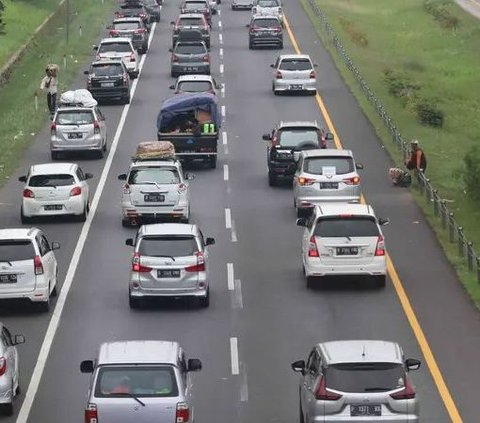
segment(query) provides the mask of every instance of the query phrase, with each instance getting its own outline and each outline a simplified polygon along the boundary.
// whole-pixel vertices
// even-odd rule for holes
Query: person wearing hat
[[[49,111],[53,115],[55,111],[56,107],[57,85],[58,85],[57,74],[57,69],[56,65],[49,65],[45,70],[46,76],[42,80],[40,86],[40,90],[47,92],[47,103]]]
[[[427,162],[425,154],[423,150],[419,146],[418,140],[411,140],[411,149],[409,153],[408,158],[405,162],[407,169],[412,170],[423,173],[425,172],[427,166]]]

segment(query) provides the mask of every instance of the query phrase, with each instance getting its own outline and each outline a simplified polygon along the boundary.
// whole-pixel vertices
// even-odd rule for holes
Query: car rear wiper
[[[8,263],[11,267],[12,265],[12,263],[10,261],[6,260],[0,260],[0,262],[4,263]]]
[[[139,182],[139,186],[140,184],[155,185],[157,189],[161,189],[158,183],[153,181],[141,181],[143,182]]]
[[[391,388],[387,387],[372,387],[368,388],[366,388],[365,387],[364,392],[383,392],[392,390]]]
[[[167,255],[157,255],[154,257],[165,258],[169,258],[173,260],[171,261],[175,261],[175,258],[173,256]]]
[[[122,396],[129,397],[133,399],[137,402],[144,407],[147,405],[139,399],[139,398],[134,395],[130,393],[112,393],[109,395],[113,396],[117,396],[122,397]]]

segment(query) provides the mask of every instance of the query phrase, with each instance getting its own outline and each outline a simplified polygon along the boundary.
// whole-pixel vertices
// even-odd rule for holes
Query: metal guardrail
[[[469,272],[476,272],[478,284],[480,281],[480,259],[473,247],[473,243],[468,240],[464,235],[463,228],[456,220],[453,213],[447,206],[447,202],[438,195],[438,191],[432,186],[429,179],[422,173],[418,173],[417,178],[418,186],[420,191],[425,197],[426,201],[432,205],[434,214],[441,222],[442,229],[448,233],[448,238],[450,243],[457,243],[458,247],[458,255],[465,259]],[[317,4],[315,0],[307,0],[311,8],[319,19],[325,33],[329,37],[332,44],[352,74],[365,95],[390,133],[392,139],[399,150],[405,155],[409,152],[409,143],[405,142],[400,132],[380,101],[369,87],[350,57],[336,33],[334,29],[328,21],[327,17]]]

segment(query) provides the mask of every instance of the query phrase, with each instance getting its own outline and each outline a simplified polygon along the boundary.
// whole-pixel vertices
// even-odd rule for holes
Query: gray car
[[[208,49],[210,47],[210,27],[203,13],[186,13],[186,14],[182,14],[177,17],[176,21],[170,21],[171,25],[173,25],[172,42],[172,46],[174,47],[179,37],[180,32],[185,29],[198,30],[202,33],[202,39],[205,43]]]
[[[272,90],[276,95],[285,92],[305,92],[315,96],[317,91],[316,84],[316,75],[315,66],[308,55],[298,54],[292,54],[288,55],[282,55],[276,59],[275,64],[270,65],[274,70],[272,85]]]
[[[185,352],[177,342],[154,340],[142,340],[138,341],[122,341],[102,343],[97,359],[81,361],[80,369],[82,373],[91,373],[90,386],[87,396],[84,419],[85,423],[127,423],[178,422],[193,423],[195,419],[193,403],[193,385],[190,373],[201,370],[202,364],[199,359],[187,359]]]
[[[366,423],[387,422],[391,423],[410,423],[419,421],[419,405],[414,386],[408,372],[420,368],[420,361],[413,359],[405,359],[401,348],[397,343],[377,340],[345,340],[320,343],[313,347],[306,361],[300,360],[292,363],[292,369],[300,374],[299,389],[300,423],[334,422],[339,423],[359,422]]]
[[[253,49],[260,46],[271,46],[283,49],[283,31],[280,19],[276,16],[265,16],[253,16],[250,22],[247,26],[249,29],[249,48]]]
[[[131,38],[133,47],[142,54],[146,53],[148,49],[148,43],[149,33],[143,21],[140,17],[131,17],[129,18],[119,18],[114,20],[112,25],[107,27],[109,30],[110,37],[127,37]]]
[[[141,226],[135,239],[127,239],[126,244],[134,247],[129,286],[129,303],[131,308],[136,308],[142,299],[152,297],[186,298],[197,300],[200,306],[205,307],[209,306],[209,259],[208,246],[216,243],[213,238],[205,238],[197,225],[183,224],[153,224]]]
[[[169,49],[172,53],[171,58],[171,76],[175,77],[186,74],[205,74],[210,75],[211,71],[210,62],[210,56],[206,44],[203,42],[178,42],[173,49]]]

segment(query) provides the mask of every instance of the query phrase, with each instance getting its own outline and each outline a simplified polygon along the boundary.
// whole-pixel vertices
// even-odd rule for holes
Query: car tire
[[[129,295],[129,305],[130,309],[139,309],[141,306],[141,299],[136,298]]]
[[[209,289],[207,289],[207,293],[205,297],[198,298],[198,304],[201,308],[205,308],[209,307],[210,303],[210,298]]]
[[[284,47],[283,41],[282,44],[281,42],[278,46],[278,49],[283,49]]]
[[[208,160],[208,164],[211,169],[215,169],[217,166],[217,155],[212,155],[214,156],[210,156]]]
[[[50,296],[47,301],[37,303],[37,306],[40,312],[46,313],[49,312],[50,308]]]
[[[103,145],[102,148],[96,152],[97,159],[101,159],[105,156],[104,155]]]
[[[317,287],[317,281],[315,277],[310,276],[306,276],[307,289],[313,289]]]
[[[122,104],[129,104],[130,102],[130,94],[129,92],[126,96],[122,97]]]
[[[171,73],[171,77],[176,78],[177,77],[177,73],[176,73],[172,71]]]
[[[106,153],[108,149],[107,144],[108,144],[106,139],[102,149],[104,153]]]
[[[28,224],[32,222],[32,218],[30,217],[25,216],[23,212],[23,208],[21,208],[20,215],[21,219],[21,223],[24,224]]]
[[[253,43],[251,42],[249,42],[249,49],[253,50],[255,47]]]
[[[301,403],[299,400],[299,422],[301,423],[305,423],[305,419],[303,414],[302,405],[301,407]]]
[[[122,219],[122,227],[126,227],[127,228],[131,226],[130,221],[127,219]]]
[[[278,181],[276,176],[270,172],[268,174],[268,180],[269,186],[273,187],[278,185]]]
[[[13,402],[14,394],[12,390],[11,395],[11,401],[8,403],[2,404],[3,408],[3,414],[6,416],[12,416],[14,413],[14,409]],[[12,384],[13,386],[13,382],[12,380]]]
[[[89,207],[88,202],[84,207],[82,214],[78,215],[77,218],[79,222],[84,222],[88,219],[87,218],[89,210]]]
[[[377,275],[379,276],[375,276],[375,283],[378,288],[385,288],[386,284],[386,275]]]
[[[51,151],[51,160],[58,160],[59,158],[59,153],[55,151]]]

